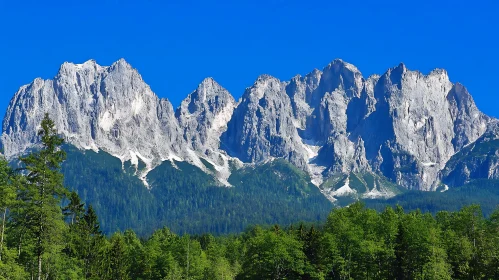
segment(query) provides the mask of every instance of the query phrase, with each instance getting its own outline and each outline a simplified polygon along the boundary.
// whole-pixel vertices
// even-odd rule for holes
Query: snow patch
[[[99,125],[104,131],[109,132],[111,128],[112,128],[114,124],[114,120],[110,112],[108,111],[106,111],[99,121]]]
[[[144,105],[144,101],[138,95],[132,103],[131,105],[132,111],[132,112],[134,115],[138,115],[142,109]]]
[[[393,192],[386,190],[379,191],[375,186],[373,189],[366,193],[361,196],[364,198],[370,199],[385,198],[389,198],[395,196],[395,192],[394,194]]]
[[[318,156],[319,151],[321,147],[311,140],[303,139],[302,146],[307,153],[308,161],[308,172],[311,178],[311,183],[319,187],[323,183],[324,179],[323,173],[327,167],[319,165],[313,163],[314,159]]]
[[[173,160],[181,162],[182,160],[183,162],[183,159],[175,154],[171,152],[165,157],[162,157],[161,160],[162,162],[167,161],[172,161],[173,163]]]
[[[421,162],[421,165],[425,167],[433,167],[438,164],[434,162]]]
[[[366,193],[361,196],[364,198],[373,199],[385,197],[385,193],[381,192],[376,188],[373,188],[373,189]]]
[[[216,175],[215,173],[216,178],[220,183],[226,187],[232,187],[232,185],[228,182],[228,178],[229,178],[231,174],[228,157],[225,155],[220,153],[219,156],[222,157],[223,161],[223,165],[219,165],[212,161],[212,160],[205,158],[204,159],[208,162],[213,165],[216,171]]]
[[[321,166],[314,164],[309,164],[308,167],[308,171],[311,178],[311,183],[318,187],[324,182],[324,178],[322,174],[326,169],[326,167],[325,166]]]
[[[97,153],[99,152],[99,148],[98,147],[95,143],[95,142],[92,141],[89,145],[84,145],[81,147],[85,150],[91,150]]]
[[[153,170],[152,161],[152,159],[149,159],[143,156],[139,153],[138,152],[134,152],[130,150],[130,152],[129,150],[130,156],[131,164],[135,166],[136,167],[136,171],[135,175],[137,175],[139,179],[143,182],[144,186],[148,189],[150,189],[150,185],[147,181],[147,176],[149,172]],[[139,171],[138,169],[139,163],[139,159],[146,165],[145,169],[143,171]]]
[[[321,191],[321,192],[329,201],[334,203],[334,202],[338,200],[329,192],[324,190]]]
[[[232,116],[234,108],[234,106],[233,105],[229,105],[225,107],[214,117],[213,122],[211,126],[211,129],[216,131],[220,131],[224,128],[226,128],[227,124],[230,120]]]
[[[307,153],[309,161],[317,157],[318,155],[318,153],[321,147],[319,146],[310,145],[303,143],[302,142],[302,147],[304,148]]]
[[[349,177],[348,175],[343,186],[336,190],[331,192],[332,195],[337,197],[344,196],[357,193],[357,191],[350,188],[349,183]]]

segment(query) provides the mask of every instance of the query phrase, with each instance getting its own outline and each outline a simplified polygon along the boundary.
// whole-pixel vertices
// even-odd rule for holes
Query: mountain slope
[[[374,75],[365,79],[355,66],[338,59],[331,62],[322,71],[316,69],[303,77],[297,76],[288,81],[281,81],[268,75],[261,75],[252,86],[247,88],[239,102],[235,101],[231,94],[211,78],[205,79],[175,110],[168,100],[157,98],[136,70],[122,59],[107,67],[100,66],[93,59],[82,64],[64,63],[53,80],[35,79],[31,84],[21,87],[12,100],[3,121],[2,144],[7,157],[12,158],[37,145],[37,127],[44,113],[49,113],[67,142],[82,150],[104,151],[124,162],[130,161],[135,170],[134,174],[148,188],[153,189],[148,174],[168,162],[173,165],[181,161],[195,166],[215,180],[215,185],[231,187],[230,176],[236,170],[270,162],[278,157],[284,159],[308,174],[312,183],[325,190],[327,186],[320,186],[329,179],[354,174],[372,174],[408,189],[435,190],[440,185],[441,173],[454,155],[480,138],[494,121],[478,110],[471,96],[462,85],[451,83],[445,71],[437,69],[427,75],[409,70],[402,64],[390,69],[381,76]]]
[[[460,186],[468,183],[473,180],[480,179],[499,179],[499,123],[494,123],[489,125],[489,129],[476,141],[466,146],[453,156],[447,163],[445,167],[440,174],[443,183],[453,187]]]
[[[128,161],[122,166],[120,160],[105,152],[83,151],[68,145],[64,148],[68,154],[68,158],[63,167],[65,183],[69,188],[77,191],[84,201],[93,205],[100,219],[102,229],[107,233],[130,228],[142,236],[148,235],[153,231],[166,225],[175,232],[196,234],[204,232],[219,233],[241,232],[251,225],[258,224],[274,224],[278,222],[288,224],[300,221],[316,222],[324,219],[333,207],[315,186],[311,185],[306,174],[284,161],[277,161],[255,167],[248,167],[236,171],[228,178],[234,188],[222,188],[217,185],[217,180],[197,167],[186,162],[166,161],[152,171],[146,177],[152,189],[146,189],[135,174],[137,169]],[[140,167],[145,168],[144,163],[139,163]]]

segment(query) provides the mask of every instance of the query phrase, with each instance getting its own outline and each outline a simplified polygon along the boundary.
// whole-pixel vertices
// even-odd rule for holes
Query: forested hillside
[[[165,161],[146,176],[152,189],[148,190],[135,174],[138,170],[127,161],[123,167],[120,160],[102,151],[98,153],[91,151],[82,152],[71,146],[65,144],[64,149],[68,154],[68,158],[62,165],[66,185],[77,192],[84,201],[91,203],[100,218],[102,230],[108,235],[117,230],[134,229],[139,236],[149,235],[155,230],[167,224],[174,232],[196,234],[207,232],[221,234],[241,232],[251,225],[280,223],[289,224],[300,221],[317,222],[324,220],[333,205],[322,195],[317,187],[311,184],[308,175],[283,160],[278,160],[262,165],[234,170],[229,180],[233,187],[220,187],[214,178],[197,167],[184,162]]]
[[[388,199],[367,199],[363,201],[368,208],[372,208],[381,211],[388,206],[395,207],[400,204],[406,211],[419,210],[433,214],[443,211],[457,211],[463,207],[472,204],[480,205],[484,215],[489,216],[496,210],[499,205],[499,180],[487,179],[481,179],[479,180],[474,180],[462,186],[450,189],[444,192],[437,191],[435,192],[409,191]]]
[[[97,216],[92,206],[84,203],[76,192],[71,192],[65,188],[61,165],[67,154],[60,148],[63,142],[57,135],[52,121],[46,116],[41,125],[40,136],[43,148],[20,159],[22,168],[13,170],[5,160],[0,160],[0,208],[1,212],[0,245],[0,279],[244,279],[499,279],[499,209],[495,209],[485,218],[479,205],[468,206],[454,212],[441,211],[434,215],[417,210],[406,213],[402,207],[387,207],[381,211],[365,208],[362,203],[354,203],[348,207],[332,210],[320,226],[298,224],[290,226],[254,226],[239,234],[215,236],[210,234],[178,235],[165,226],[177,226],[167,223],[146,238],[139,238],[133,230],[119,231],[107,236],[102,233]],[[249,177],[243,172],[233,180],[248,180],[258,186],[258,176]],[[284,190],[289,193],[309,194],[310,190],[291,186]],[[257,172],[269,177],[264,168]],[[85,181],[85,174],[81,173],[81,181]],[[157,172],[166,172],[160,167]],[[203,179],[194,177],[199,182]]]

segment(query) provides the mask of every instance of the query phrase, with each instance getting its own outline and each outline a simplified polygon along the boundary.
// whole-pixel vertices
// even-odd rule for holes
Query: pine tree
[[[18,216],[24,218],[25,229],[33,239],[34,243],[34,255],[36,256],[37,268],[37,275],[39,280],[43,279],[43,258],[45,253],[50,253],[55,247],[61,236],[62,230],[64,226],[60,204],[62,197],[66,194],[66,190],[63,185],[63,176],[61,172],[61,165],[66,156],[65,152],[59,148],[63,143],[63,139],[58,136],[53,122],[47,113],[41,123],[41,129],[38,134],[41,139],[41,149],[28,155],[19,159],[24,164],[25,178],[20,197],[23,204],[21,208],[24,215]]]
[[[64,216],[69,218],[70,225],[72,225],[79,222],[79,221],[83,216],[85,212],[85,210],[84,203],[82,203],[80,198],[76,192],[72,191],[69,196],[69,202],[67,206],[63,208],[63,212]]]
[[[107,279],[120,280],[124,280],[129,279],[129,262],[126,245],[123,235],[119,233],[115,233],[111,238],[110,242],[110,246],[108,250],[109,272]]]
[[[86,279],[92,279],[96,274],[97,266],[97,262],[100,256],[101,252],[105,239],[101,231],[97,216],[91,205],[90,205],[87,210],[82,219],[78,225],[80,235],[79,238],[80,242],[78,248],[79,255],[83,262],[83,268]]]

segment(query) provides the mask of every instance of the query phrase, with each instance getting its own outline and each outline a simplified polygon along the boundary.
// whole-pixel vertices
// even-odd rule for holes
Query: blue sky
[[[212,1],[160,1],[150,0],[136,1],[112,0],[16,1],[0,0],[0,114],[3,115],[10,99],[18,88],[37,77],[52,78],[64,61],[80,63],[92,58],[102,65],[108,65],[122,57],[139,70],[145,80],[160,97],[168,97],[175,106],[206,77],[211,76],[238,98],[249,85],[261,74],[266,73],[285,80],[297,74],[306,74],[314,68],[322,68],[335,58],[341,58],[356,65],[365,76],[375,73],[381,73],[403,61],[411,69],[416,69],[426,73],[435,68],[446,68],[453,82],[461,82],[469,89],[481,110],[490,115],[499,117],[499,0],[452,1],[296,1],[292,0]]]

